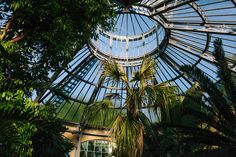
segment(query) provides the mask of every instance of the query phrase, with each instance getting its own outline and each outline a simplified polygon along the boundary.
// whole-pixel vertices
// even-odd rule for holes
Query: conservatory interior
[[[0,5],[1,38],[0,53],[0,157],[173,157],[236,157],[236,0],[83,0],[11,0],[7,1],[1,0]]]

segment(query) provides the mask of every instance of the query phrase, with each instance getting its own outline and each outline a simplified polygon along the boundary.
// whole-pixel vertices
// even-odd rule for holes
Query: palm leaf
[[[99,102],[97,102],[88,106],[86,110],[84,112],[83,121],[89,125],[96,127],[96,126],[99,127],[103,126],[109,127],[110,125],[114,120],[116,116],[117,112],[114,108],[113,104],[112,104],[111,100],[107,99],[104,100]]]
[[[215,132],[208,129],[206,129],[195,127],[191,127],[180,124],[167,123],[164,123],[157,125],[162,128],[164,127],[173,128],[179,129],[178,130],[183,136],[179,136],[180,139],[186,141],[191,141],[196,143],[203,144],[203,143],[210,146],[219,146],[228,145],[232,144],[232,145],[236,144],[236,140],[229,137],[225,135],[218,132]]]
[[[147,81],[153,80],[154,76],[154,68],[156,65],[155,61],[153,60],[155,59],[147,59],[145,57],[141,65],[141,66],[137,72],[135,72],[133,77],[131,81],[132,82],[137,81],[141,81],[143,84],[145,80],[149,80]]]
[[[157,97],[157,93],[158,94],[154,87],[156,87],[152,85],[148,85],[144,87],[143,91],[145,96],[143,97],[144,105],[142,106],[150,107],[154,107],[155,105],[155,101]]]
[[[143,102],[142,97],[143,96],[141,92],[140,94],[140,90],[135,88],[130,89],[126,90],[128,91],[127,97],[125,102],[128,112],[132,113],[134,117],[135,116],[136,116],[138,112],[138,111],[142,106]]]
[[[222,44],[223,46],[222,40],[218,38],[214,41],[214,51],[213,55],[214,55],[219,64],[218,65],[218,77],[222,79],[222,82],[224,86],[224,88],[226,92],[228,97],[234,104],[235,111],[236,109],[236,84],[235,75],[229,70],[227,60],[226,62],[224,50]]]
[[[17,107],[4,105],[0,105],[0,120],[8,121],[12,121],[27,122],[31,122],[38,119],[39,117],[35,115],[35,110],[31,108],[25,108],[25,109],[23,112],[22,109]]]
[[[123,68],[120,64],[118,64],[114,61],[107,61],[107,60],[103,62],[104,67],[103,76],[105,80],[105,77],[109,77],[112,81],[114,85],[116,85],[121,81],[126,82],[124,83],[128,83],[128,79]]]
[[[224,95],[216,86],[200,69],[196,67],[192,67],[188,65],[184,65],[186,66],[182,66],[181,69],[182,70],[188,73],[192,76],[195,81],[198,81],[200,86],[203,91],[208,93],[210,97],[209,98],[212,102],[212,103],[217,110],[217,112],[229,121],[233,122],[235,120],[235,116],[232,112],[232,104],[229,104],[224,96]]]
[[[89,105],[87,109],[84,113],[84,121],[89,125],[98,126],[99,122],[109,120],[111,125],[110,131],[111,135],[114,139],[117,145],[117,154],[115,155],[122,156],[132,157],[137,156],[141,156],[143,149],[143,139],[144,133],[148,135],[154,139],[155,135],[155,132],[150,121],[142,111],[142,107],[155,108],[156,113],[160,111],[157,111],[159,107],[163,108],[170,118],[169,106],[177,100],[176,94],[177,90],[174,86],[170,86],[166,83],[158,84],[160,85],[154,84],[154,68],[156,65],[154,59],[144,59],[144,60],[138,71],[134,74],[132,80],[128,82],[128,78],[122,66],[118,64],[114,61],[104,61],[104,70],[102,75],[102,79],[109,78],[109,80],[112,80],[113,85],[117,85],[117,87],[120,82],[124,82],[126,86],[125,91],[126,89],[127,96],[123,107],[119,110],[115,110],[112,104],[111,99],[116,98],[120,98],[112,93],[107,94],[105,100]],[[110,127],[107,124],[106,127]],[[159,113],[155,115],[160,115]]]
[[[143,127],[141,123],[137,120],[130,116],[128,116],[118,115],[114,123],[113,124],[111,129],[110,132],[113,138],[114,138],[117,145],[117,155],[120,156],[133,157],[137,155],[138,156],[140,156],[142,152],[143,144]]]
[[[165,82],[154,86],[154,90],[156,91],[155,108],[157,109],[159,107],[161,108],[162,114],[162,120],[170,121],[171,119],[171,115],[170,110],[173,106],[177,100],[178,98],[176,94],[176,87],[174,86],[170,86],[166,83],[168,82]]]
[[[147,136],[150,136],[154,141],[156,137],[156,134],[153,128],[153,126],[151,122],[147,116],[142,112],[138,112],[140,113],[138,115],[139,119],[144,127],[145,132]]]

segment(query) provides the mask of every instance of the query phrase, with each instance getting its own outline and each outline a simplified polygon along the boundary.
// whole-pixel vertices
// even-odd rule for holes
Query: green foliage
[[[62,135],[66,130],[61,121],[56,118],[55,110],[56,108],[50,104],[42,106],[38,104],[33,102],[25,96],[25,92],[20,88],[23,83],[16,78],[11,80],[6,81],[6,79],[1,72],[0,75],[0,114],[0,144],[0,156],[9,157],[31,157],[33,156],[37,157],[42,156],[46,157],[53,156],[51,153],[58,154],[56,155],[64,157],[64,154],[70,151],[73,147],[72,143],[66,140]]]
[[[3,31],[2,40],[0,44],[0,86],[1,104],[0,108],[2,113],[1,120],[1,130],[9,130],[1,134],[1,152],[1,156],[12,156],[13,153],[17,156],[62,156],[72,148],[72,145],[62,137],[62,133],[66,131],[61,122],[55,116],[55,108],[48,106],[40,106],[35,104],[28,99],[25,99],[25,95],[30,95],[33,88],[40,92],[47,86],[49,81],[48,76],[50,71],[54,71],[72,58],[75,54],[77,49],[84,45],[87,39],[91,36],[95,36],[95,29],[99,26],[105,29],[110,29],[112,20],[108,20],[113,13],[107,1],[103,0],[99,2],[85,0],[79,1],[60,1],[56,0],[50,1],[26,1],[18,0],[16,1],[6,1],[13,12],[7,23]],[[58,90],[52,87],[57,94]]]
[[[82,103],[77,103],[69,102],[68,104],[68,102],[63,105],[61,105],[57,108],[56,113],[57,113],[57,117],[66,121],[74,122],[79,123],[83,120],[82,119],[83,115],[80,113],[83,113],[87,105]]]
[[[175,99],[171,101],[169,106],[167,110],[162,111],[161,115],[162,119],[161,123],[155,124],[158,132],[154,132],[156,135],[156,140],[152,140],[153,137],[145,136],[144,143],[145,141],[144,148],[144,156],[156,157],[157,156],[174,156],[178,157],[183,156],[187,156],[188,153],[200,148],[199,144],[194,143],[189,140],[183,140],[181,137],[185,135],[177,126],[183,126],[181,125],[192,127],[196,127],[199,122],[194,113],[201,111],[202,107],[198,104],[201,103],[203,106],[202,99],[202,93],[199,89],[199,84],[194,84],[191,88],[186,91],[185,96],[180,96],[177,100]],[[169,113],[170,114],[166,114],[166,112]]]
[[[138,81],[142,82],[143,85],[144,83],[144,82],[148,81],[153,80],[154,76],[154,68],[156,64],[154,60],[152,59],[145,59],[142,64],[142,65],[138,71],[133,74],[134,75],[132,80],[131,81],[131,82]]]
[[[156,108],[159,107],[161,108],[161,121],[167,121],[173,120],[174,116],[173,118],[171,114],[171,109],[175,106],[178,101],[179,103],[179,98],[177,96],[176,87],[174,86],[170,86],[165,82],[157,85],[156,84],[155,90],[157,91],[156,93],[157,97],[155,101],[155,106]]]
[[[111,29],[113,22],[113,12],[107,0],[100,0],[99,2],[91,0],[23,0],[10,0],[5,2],[1,2],[5,7],[5,11],[9,11],[9,16],[4,28],[1,30],[0,53],[0,129],[0,156],[13,157],[52,157],[57,156],[62,157],[72,149],[73,145],[62,136],[66,130],[61,121],[56,118],[56,110],[55,106],[47,105],[42,106],[31,101],[28,97],[35,90],[39,93],[50,86],[49,74],[56,73],[72,59],[77,52],[87,41],[91,37],[96,37],[96,30],[98,26],[105,30]],[[57,94],[63,97],[65,95],[60,91],[52,86],[51,89]]]
[[[103,76],[105,80],[105,77],[110,77],[113,83],[113,85],[117,85],[119,82],[124,81],[126,83],[128,83],[128,79],[126,75],[122,66],[122,65],[117,64],[115,61],[108,62],[110,61],[104,61],[104,63],[103,63],[105,67],[104,69]]]
[[[114,13],[109,4],[108,0],[100,0],[99,2],[90,0],[49,0],[51,1],[45,0],[10,0],[6,2],[10,9],[9,12],[12,11],[11,16],[6,23],[5,28],[2,29],[1,41],[0,60],[2,67],[0,67],[6,79],[12,79],[17,78],[22,81],[22,88],[31,87],[40,92],[44,91],[45,88],[49,86],[49,80],[48,75],[53,72],[59,72],[63,66],[65,66],[74,56],[77,52],[87,41],[91,37],[96,37],[96,30],[98,26],[105,30],[112,29]],[[28,92],[26,88],[24,92]]]
[[[218,63],[218,76],[221,80],[217,83],[215,83],[202,71],[196,67],[192,67],[187,65],[181,67],[181,70],[190,76],[196,82],[198,82],[199,87],[193,87],[187,92],[181,105],[182,108],[178,114],[180,121],[173,121],[169,123],[165,123],[161,128],[169,128],[170,132],[163,131],[162,133],[169,138],[176,141],[172,146],[176,150],[168,152],[171,156],[176,156],[176,154],[180,156],[228,156],[235,156],[236,140],[235,128],[236,120],[236,115],[235,92],[236,88],[235,81],[235,76],[228,68],[228,64],[224,57],[221,39],[217,39],[214,43],[215,49],[215,57]],[[178,147],[184,145],[187,147]],[[163,139],[164,143],[167,140]]]
[[[168,109],[173,101],[177,101],[176,92],[175,87],[169,86],[165,83],[159,84],[155,84],[154,77],[154,71],[153,69],[156,64],[152,59],[144,59],[144,60],[140,68],[137,72],[133,74],[133,78],[129,80],[122,66],[118,64],[114,61],[104,61],[104,69],[103,78],[105,81],[108,76],[112,80],[114,85],[118,85],[118,83],[122,82],[125,84],[127,96],[123,107],[118,109],[115,109],[112,103],[112,99],[121,99],[120,96],[109,95],[106,99],[100,102],[95,103],[88,106],[84,113],[84,122],[97,126],[98,121],[104,121],[109,122],[107,126],[110,130],[111,135],[113,138],[117,146],[116,152],[116,156],[128,156],[126,157],[142,156],[143,148],[143,135],[148,136],[154,140],[155,140],[156,135],[151,122],[147,116],[142,112],[143,106],[155,111],[157,117],[159,112],[158,107],[162,108],[164,112],[170,114]]]
[[[229,103],[227,99],[228,98],[224,96],[223,91],[220,90],[206,75],[206,74],[196,67],[192,68],[191,66],[187,66],[187,65],[182,67],[182,70],[189,71],[189,75],[191,75],[195,81],[199,81],[201,88],[204,92],[207,92],[210,96],[209,98],[212,104],[216,110],[216,112],[218,112],[224,117],[221,117],[228,121],[232,121],[232,123],[235,119],[234,114],[232,108],[234,108],[234,104]]]
[[[94,127],[110,127],[112,124],[117,115],[117,110],[116,112],[113,108],[113,105],[111,101],[107,99],[104,100],[90,105],[89,105],[87,109],[85,110],[84,115],[87,116],[83,118],[86,118],[81,121],[83,121],[88,125]],[[94,114],[89,114],[92,113]]]
[[[51,105],[40,106],[40,105],[34,103],[28,99],[24,99],[22,91],[19,90],[14,94],[10,92],[5,92],[1,93],[0,116],[0,144],[0,156],[13,157],[29,157],[33,156],[38,157],[42,156],[45,157],[49,157],[55,155],[63,157],[68,152],[73,148],[73,144],[66,140],[62,135],[66,130],[61,121],[56,118],[55,112],[55,108]]]
[[[222,79],[222,83],[225,91],[226,92],[226,96],[235,104],[236,104],[236,75],[231,72],[228,68],[228,64],[226,60],[224,55],[224,51],[222,45],[222,40],[218,39],[216,39],[214,43],[215,51],[214,55],[219,64],[218,65],[218,77]]]
[[[117,147],[116,152],[117,150],[117,154],[115,154],[119,157],[127,156],[128,157],[140,156],[142,154],[143,144],[143,126],[141,122],[137,119],[133,117],[127,115],[123,116],[119,115],[115,120],[112,127],[111,132],[112,135],[115,140]]]

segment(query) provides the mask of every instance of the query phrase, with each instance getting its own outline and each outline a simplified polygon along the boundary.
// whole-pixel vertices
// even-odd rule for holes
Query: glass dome
[[[167,43],[166,31],[163,26],[153,19],[147,16],[133,12],[134,11],[124,8],[118,12],[116,19],[115,20],[115,25],[112,32],[105,32],[99,28],[97,31],[98,37],[95,39],[91,39],[88,45],[89,45],[90,51],[96,56],[101,59],[114,59],[118,62],[124,65],[128,66],[128,65],[132,66],[141,62],[143,57],[156,55],[160,49],[163,50]]]
[[[178,68],[183,65],[190,65],[195,66],[201,69],[215,82],[220,81],[217,77],[217,63],[213,55],[214,48],[213,43],[215,39],[220,38],[223,40],[223,46],[226,58],[229,64],[229,68],[236,73],[236,0],[156,0],[126,1],[118,0],[113,6],[117,12],[115,28],[110,32],[105,32],[101,29],[97,29],[98,39],[90,39],[88,43],[76,54],[71,62],[58,74],[52,75],[52,81],[54,85],[62,89],[67,96],[71,98],[69,104],[61,96],[56,96],[54,92],[49,89],[46,92],[39,95],[38,100],[43,103],[50,100],[59,106],[58,113],[60,117],[66,120],[78,122],[81,118],[81,114],[77,114],[83,110],[85,105],[97,101],[102,100],[110,93],[117,93],[125,97],[124,85],[121,83],[114,87],[108,77],[105,82],[101,80],[101,75],[103,71],[102,59],[113,59],[122,64],[129,78],[135,70],[137,71],[142,61],[143,57],[151,57],[156,61],[155,78],[158,83],[169,81],[169,83],[178,87],[180,94],[183,93],[192,86],[191,76],[186,75]],[[115,107],[121,107],[125,100],[116,100]]]

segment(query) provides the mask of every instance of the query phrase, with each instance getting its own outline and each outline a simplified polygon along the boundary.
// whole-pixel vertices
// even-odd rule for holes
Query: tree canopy
[[[1,6],[5,13],[5,16],[2,15],[2,19],[7,21],[3,27],[1,37],[1,45],[2,45],[0,58],[2,71],[7,78],[18,78],[22,81],[24,86],[32,86],[39,91],[49,80],[48,75],[61,70],[61,67],[65,66],[69,61],[86,42],[91,37],[95,37],[97,27],[101,27],[105,30],[111,29],[113,22],[113,11],[109,5],[108,0],[101,0],[97,1],[89,0],[27,0],[8,0],[10,1],[2,2],[2,6]]]
[[[77,52],[87,41],[91,37],[96,37],[95,31],[97,27],[101,27],[106,30],[112,27],[113,10],[109,6],[108,0],[101,0],[97,1],[91,0],[9,0],[7,1],[0,1],[1,14],[0,16],[2,24],[0,38],[0,129],[1,133],[0,138],[0,156],[13,157],[47,157],[58,156],[63,157],[73,148],[73,144],[63,137],[63,133],[67,130],[63,125],[62,121],[56,117],[55,106],[48,104],[43,106],[33,102],[28,97],[32,95],[33,91],[41,92],[46,87],[50,85],[50,75],[59,73],[62,67],[72,59]]]

